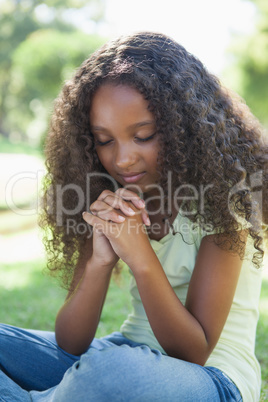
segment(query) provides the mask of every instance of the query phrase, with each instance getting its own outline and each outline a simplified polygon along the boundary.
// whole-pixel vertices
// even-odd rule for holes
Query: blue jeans
[[[64,351],[56,344],[54,332],[32,331],[1,324],[0,329],[0,401],[8,402],[23,401],[76,402],[92,401],[101,402],[122,401],[151,402],[162,401],[202,402],[213,401],[243,401],[237,388],[230,379],[219,370],[212,367],[204,367],[167,356],[146,346],[129,340],[117,332],[103,338],[94,340],[86,353],[79,357],[71,355]]]

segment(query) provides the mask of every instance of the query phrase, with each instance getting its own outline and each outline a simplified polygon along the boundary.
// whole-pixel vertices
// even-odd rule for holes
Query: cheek
[[[158,169],[158,153],[151,153],[149,154],[148,154],[146,158],[145,158],[148,171],[150,171],[151,174],[155,175],[157,173]]]
[[[159,160],[159,153],[160,149],[157,153],[156,151],[154,155],[153,154],[152,164],[154,167],[154,173],[156,176],[158,180],[161,175],[160,173],[162,169],[161,168],[161,164]]]
[[[108,170],[109,169],[110,161],[109,153],[105,152],[105,150],[99,149],[97,150],[96,151],[97,155],[101,163],[106,170]]]
[[[148,162],[149,160],[150,162],[150,164],[155,167],[158,165],[158,160],[160,151],[160,147],[158,145],[157,143],[157,145],[154,149],[153,148],[149,154]]]

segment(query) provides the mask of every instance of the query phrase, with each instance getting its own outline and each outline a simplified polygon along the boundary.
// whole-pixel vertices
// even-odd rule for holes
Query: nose
[[[117,145],[114,160],[115,166],[119,168],[120,169],[127,169],[132,166],[135,165],[139,158],[138,154],[131,144],[123,144],[121,145]]]

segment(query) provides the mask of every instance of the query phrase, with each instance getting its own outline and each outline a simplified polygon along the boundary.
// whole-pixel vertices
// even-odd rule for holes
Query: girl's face
[[[157,171],[157,159],[160,148],[154,116],[148,109],[148,103],[136,89],[126,85],[105,84],[97,90],[92,99],[90,113],[90,123],[91,131],[94,137],[96,149],[99,159],[105,169],[117,182],[133,191],[137,190],[145,193],[150,190],[150,185],[155,184],[159,178],[159,174]]]

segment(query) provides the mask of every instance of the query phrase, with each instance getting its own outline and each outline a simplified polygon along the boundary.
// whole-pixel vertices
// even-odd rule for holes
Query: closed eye
[[[137,138],[135,139],[139,142],[145,142],[149,141],[155,137],[156,133],[154,133],[148,137],[144,138],[135,137]]]
[[[108,140],[103,142],[99,140],[95,140],[95,144],[99,146],[103,146],[108,144],[113,140]]]
[[[156,133],[153,133],[153,134],[145,138],[135,137],[136,141],[141,142],[146,142],[151,140],[155,137]],[[102,141],[95,139],[95,144],[98,146],[104,146],[109,144],[113,140]]]

